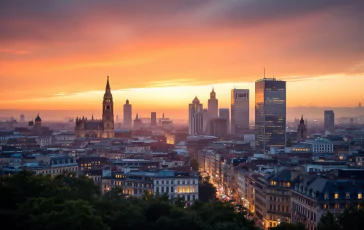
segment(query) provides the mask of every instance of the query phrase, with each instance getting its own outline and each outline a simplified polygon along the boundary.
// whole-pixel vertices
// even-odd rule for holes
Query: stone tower
[[[114,122],[113,103],[113,98],[111,92],[109,81],[109,77],[107,77],[107,82],[104,96],[103,101],[103,112],[102,119],[104,128],[103,137],[104,138],[113,138],[114,136]]]
[[[303,142],[306,141],[307,137],[307,127],[303,118],[303,114],[302,116],[297,129],[298,139],[299,142]]]

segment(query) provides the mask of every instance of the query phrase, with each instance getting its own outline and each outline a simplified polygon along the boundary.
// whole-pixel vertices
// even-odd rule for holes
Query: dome
[[[39,113],[35,119],[35,121],[41,121],[41,119],[39,115]]]
[[[198,98],[196,96],[193,101],[193,103],[195,103],[199,104],[200,102]]]

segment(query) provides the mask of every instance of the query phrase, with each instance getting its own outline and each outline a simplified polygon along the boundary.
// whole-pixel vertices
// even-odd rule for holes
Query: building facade
[[[315,230],[322,216],[329,212],[336,216],[344,212],[345,209],[351,206],[357,206],[362,203],[364,188],[364,179],[328,179],[317,176],[311,176],[303,179],[301,182],[297,184],[292,192],[292,223],[301,223],[305,225],[306,229],[311,230]]]
[[[113,99],[109,82],[109,77],[107,77],[106,89],[105,90],[102,107],[102,120],[93,119],[93,115],[91,121],[84,117],[80,118],[76,117],[75,134],[78,137],[104,138],[114,138],[114,118],[113,103]]]
[[[126,102],[123,107],[123,124],[125,128],[131,129],[132,125],[132,105],[130,104],[128,99],[127,98]]]
[[[274,78],[264,78],[255,82],[255,118],[256,140],[256,149],[264,152],[269,151],[270,147],[281,148],[285,147],[286,143],[286,81],[279,81]]]
[[[227,108],[220,108],[219,111],[219,116],[220,118],[224,118],[226,121],[226,125],[227,129],[226,131],[228,135],[230,132],[230,116],[229,109]]]
[[[333,130],[335,125],[335,116],[333,111],[331,110],[327,110],[325,111],[324,112],[324,128],[327,130]]]
[[[334,153],[334,146],[332,142],[326,139],[322,138],[316,138],[318,139],[311,140],[307,140],[306,143],[310,145],[313,153]]]
[[[210,94],[210,99],[208,101],[208,111],[209,117],[210,119],[215,118],[219,117],[218,116],[218,99],[216,98],[216,94],[213,88]]]
[[[222,118],[213,118],[208,122],[210,123],[209,126],[210,135],[218,137],[222,137],[226,135],[227,133],[227,128],[226,123],[227,125],[226,119]]]
[[[156,112],[151,112],[151,126],[156,126],[157,124]]]
[[[232,89],[231,92],[231,134],[238,135],[243,135],[245,130],[249,130],[249,89]]]
[[[306,141],[307,137],[307,126],[303,118],[303,116],[302,116],[297,129],[297,135],[298,135],[297,139],[299,142],[304,141],[302,142]]]
[[[189,135],[195,135],[202,134],[203,132],[203,105],[202,105],[197,97],[196,96],[190,105],[189,103],[189,122],[188,131]]]
[[[163,170],[156,172],[134,172],[120,173],[116,172],[108,178],[103,178],[102,185],[102,189],[103,193],[110,191],[112,187],[123,187],[123,193],[127,195],[141,198],[145,193],[149,194],[160,195],[164,194],[168,196],[170,200],[180,198],[187,202],[192,202],[199,199],[198,192],[198,178],[197,176],[182,172],[177,172],[170,170]]]

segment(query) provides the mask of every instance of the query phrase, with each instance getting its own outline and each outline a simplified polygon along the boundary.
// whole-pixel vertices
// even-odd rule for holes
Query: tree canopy
[[[100,230],[126,229],[135,230],[139,229],[162,230],[166,229],[181,230],[189,229],[194,230],[221,229],[252,230],[257,229],[252,221],[247,220],[243,209],[237,210],[232,204],[210,199],[205,199],[206,202],[198,201],[188,206],[180,199],[170,201],[166,195],[156,196],[145,194],[142,199],[123,196],[121,188],[116,188],[101,196],[99,187],[95,185],[93,181],[85,177],[77,177],[73,174],[63,174],[55,177],[35,175],[25,171],[14,175],[0,177],[0,219],[4,225],[10,226],[14,229],[45,230],[57,229]]]

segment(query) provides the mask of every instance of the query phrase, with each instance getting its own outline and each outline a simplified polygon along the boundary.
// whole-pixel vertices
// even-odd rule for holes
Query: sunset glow
[[[164,111],[177,118],[187,118],[187,106],[196,95],[205,105],[210,91],[214,86],[221,107],[230,107],[230,90],[234,88],[249,88],[253,93],[254,81],[263,77],[264,65],[268,77],[275,77],[287,81],[287,107],[316,106],[353,107],[364,100],[364,50],[363,5],[362,1],[306,1],[302,3],[278,0],[273,4],[266,1],[233,0],[229,1],[171,1],[159,0],[136,3],[117,1],[88,1],[88,5],[69,1],[59,1],[55,4],[45,0],[38,4],[13,1],[0,3],[0,29],[7,32],[0,34],[0,80],[2,84],[0,109],[49,110],[93,110],[99,114],[106,76],[110,77],[116,112],[121,114],[123,105],[128,98],[133,105],[133,110],[148,114],[151,110]]]

